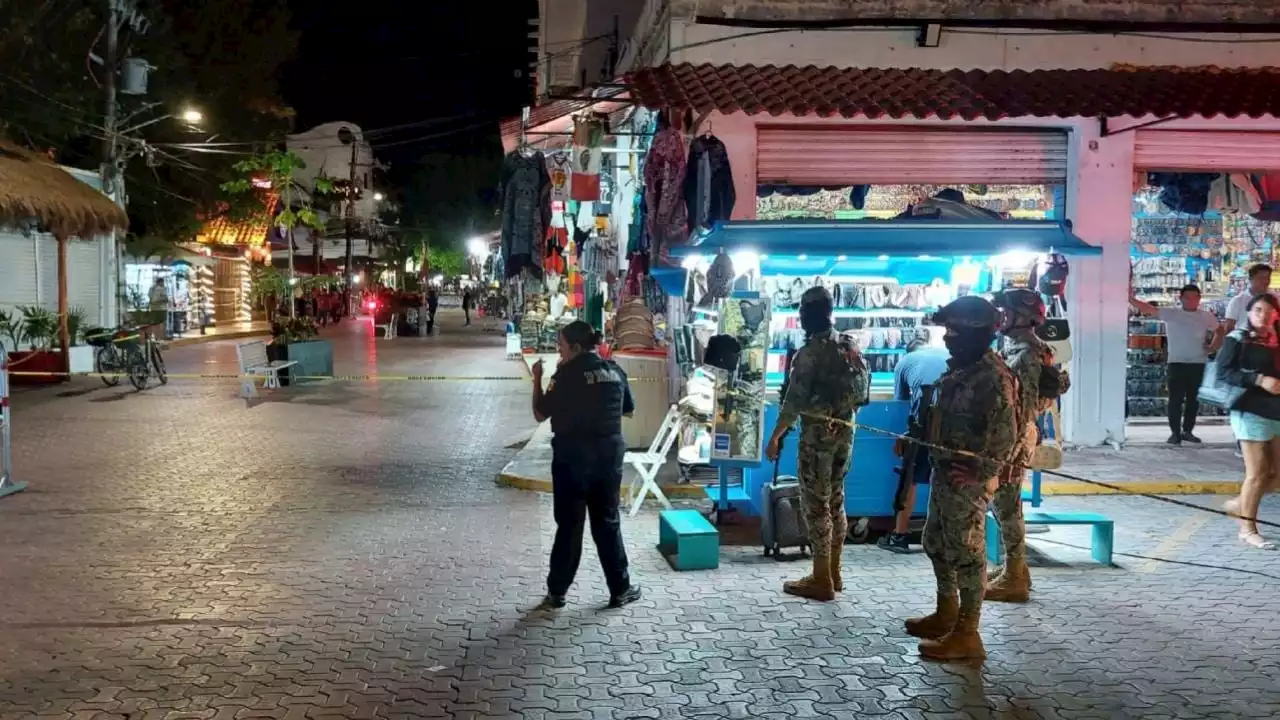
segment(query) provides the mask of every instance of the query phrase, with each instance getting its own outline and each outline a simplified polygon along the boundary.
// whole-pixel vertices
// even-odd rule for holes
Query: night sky
[[[362,0],[353,4],[296,0],[290,2],[295,25],[302,33],[298,56],[282,78],[285,98],[297,112],[296,130],[302,131],[320,123],[338,120],[354,122],[367,132],[410,123],[422,124],[396,131],[375,132],[371,137],[377,157],[395,164],[410,163],[428,150],[454,150],[464,155],[486,135],[496,135],[498,121],[516,114],[531,101],[526,79],[515,74],[528,71],[528,18],[537,16],[537,0],[505,0],[501,3],[386,0]],[[455,129],[460,132],[436,139],[417,139]]]

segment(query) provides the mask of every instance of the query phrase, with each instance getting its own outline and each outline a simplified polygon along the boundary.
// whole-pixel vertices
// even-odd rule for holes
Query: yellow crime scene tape
[[[469,376],[365,374],[361,375],[296,375],[290,376],[292,380],[364,382],[452,382],[473,381],[528,382],[532,380],[532,376]],[[129,376],[125,373],[79,372],[73,373],[50,371],[24,371],[12,370],[7,373],[12,376],[57,378],[58,377],[119,378],[123,379]],[[240,380],[244,379],[260,379],[262,375],[243,374],[194,373],[166,373],[166,378],[171,379]],[[667,382],[668,378],[629,378],[630,383]]]
[[[532,376],[469,376],[364,374],[360,375],[330,375],[292,376],[293,380],[351,382],[530,382]],[[1110,490],[1114,493],[1142,497],[1186,508],[1231,518],[1249,520],[1263,526],[1280,528],[1280,523],[1245,517],[1216,508],[1206,507],[1164,496],[1134,490],[1105,482],[1085,478],[1058,470],[1038,469],[1043,474]],[[845,419],[803,412],[802,416],[830,424],[848,427],[855,430],[860,429],[912,443],[939,453],[988,461],[1002,467],[1016,467],[1009,459],[989,458],[967,450],[942,446],[901,433]],[[125,373],[29,371],[9,370],[8,375],[34,377],[68,377],[127,378]],[[261,375],[205,373],[169,373],[166,378],[197,380],[231,380],[260,379]],[[630,383],[667,382],[668,378],[629,378]]]
[[[840,418],[836,418],[802,411],[800,415],[832,425],[843,426],[856,430],[860,429],[912,443],[940,454],[958,456],[988,461],[1002,467],[1016,470],[1025,469],[1007,459],[990,458],[964,449],[946,447],[901,433]],[[1137,491],[1100,481],[1088,479],[1058,470],[1039,469],[1035,472],[1110,490],[1114,493],[1142,497],[1186,508],[1205,512],[1234,519],[1248,520],[1262,526],[1280,528],[1280,523],[1272,522],[1228,512],[1222,509],[1203,506],[1164,496]]]

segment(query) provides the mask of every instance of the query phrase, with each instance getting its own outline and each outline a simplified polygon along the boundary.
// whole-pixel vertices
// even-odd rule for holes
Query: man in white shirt
[[[1213,314],[1200,309],[1201,290],[1195,285],[1187,284],[1180,292],[1181,308],[1161,308],[1133,297],[1130,302],[1137,311],[1144,315],[1157,317],[1165,323],[1167,349],[1168,417],[1171,434],[1167,442],[1172,445],[1181,445],[1184,441],[1198,444],[1202,441],[1193,434],[1197,414],[1199,409],[1198,394],[1209,355],[1217,350],[1223,337],[1221,324]]]
[[[1254,297],[1269,292],[1272,275],[1272,268],[1265,264],[1256,264],[1249,268],[1249,286],[1245,291],[1231,299],[1227,307],[1224,320],[1224,333],[1229,333],[1237,327],[1243,327],[1247,326],[1248,305]]]

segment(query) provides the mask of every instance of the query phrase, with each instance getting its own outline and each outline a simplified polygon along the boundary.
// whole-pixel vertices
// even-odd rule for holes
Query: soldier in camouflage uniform
[[[1022,603],[1029,599],[1031,580],[1026,560],[1026,533],[1021,494],[1023,478],[1039,440],[1036,420],[1042,411],[1039,391],[1042,369],[1051,359],[1050,349],[1035,333],[1035,329],[1045,321],[1045,305],[1039,293],[1029,289],[1015,289],[1003,293],[997,300],[1005,315],[1002,330],[1005,340],[1001,355],[1019,382],[1019,417],[1023,425],[1014,459],[1001,473],[999,486],[993,500],[993,510],[1000,527],[1005,551],[1005,563],[999,575],[991,579],[986,589],[985,598],[990,601]]]
[[[869,397],[869,373],[853,337],[837,334],[832,323],[833,298],[824,287],[812,287],[803,294],[799,310],[801,326],[806,331],[806,343],[794,356],[788,387],[775,429],[765,451],[768,458],[776,460],[781,439],[799,418],[801,425],[798,453],[798,471],[802,500],[813,557],[813,572],[800,580],[783,583],[785,593],[827,602],[843,589],[840,569],[847,524],[844,497],[844,480],[850,466],[853,437],[852,420],[857,409],[867,404]]]
[[[906,620],[907,633],[922,639],[919,652],[926,658],[948,661],[984,658],[985,652],[978,630],[986,577],[985,544],[985,515],[997,483],[997,476],[1016,448],[1020,427],[1015,420],[1018,398],[1015,378],[991,347],[999,319],[995,307],[981,297],[965,296],[939,310],[934,321],[946,328],[945,341],[951,356],[948,369],[939,382],[935,408],[931,416],[928,440],[936,449],[931,452],[934,471],[923,543],[937,578],[937,608],[931,616]]]

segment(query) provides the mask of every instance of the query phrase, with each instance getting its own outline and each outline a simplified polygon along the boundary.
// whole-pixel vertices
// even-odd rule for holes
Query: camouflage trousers
[[[828,434],[806,431],[801,434],[798,456],[798,478],[800,483],[802,507],[804,512],[811,549],[816,554],[823,554],[836,542],[842,543],[848,530],[848,522],[845,510],[845,477],[851,464],[852,432],[837,432]]]
[[[1010,467],[1004,471],[992,502],[992,510],[999,524],[1005,552],[1005,564],[1011,559],[1020,560],[1025,558],[1026,550],[1026,532],[1021,494],[1022,490],[1022,478],[1026,471],[1020,467]]]
[[[937,471],[931,484],[927,518],[923,538],[924,550],[932,562],[940,595],[954,596],[958,590],[962,606],[973,607],[981,603],[986,583],[985,532],[985,516],[994,492],[994,481],[985,483],[976,479],[965,482],[957,482],[947,477],[945,471]]]

